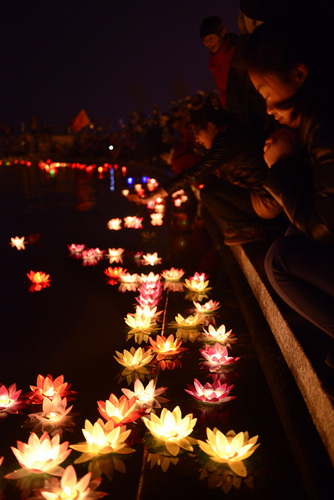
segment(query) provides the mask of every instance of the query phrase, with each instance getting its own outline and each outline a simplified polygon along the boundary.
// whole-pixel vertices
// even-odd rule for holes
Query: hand
[[[264,159],[270,169],[274,163],[284,158],[296,156],[299,152],[299,148],[296,134],[292,129],[282,128],[277,131],[270,136],[266,141],[263,149],[264,151]]]

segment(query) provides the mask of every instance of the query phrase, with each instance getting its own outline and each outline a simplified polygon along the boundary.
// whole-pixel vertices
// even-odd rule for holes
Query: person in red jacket
[[[226,102],[226,93],[229,70],[230,70],[231,63],[238,40],[238,35],[234,33],[227,33],[223,20],[219,17],[215,15],[204,18],[200,26],[199,33],[204,46],[210,50],[209,67],[215,78],[220,99],[223,108],[225,108]]]

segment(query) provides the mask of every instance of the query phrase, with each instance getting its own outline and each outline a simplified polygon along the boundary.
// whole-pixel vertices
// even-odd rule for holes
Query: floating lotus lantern
[[[160,278],[160,276],[159,274],[155,274],[152,272],[148,273],[150,274],[143,274],[143,272],[140,276],[140,279],[142,283],[155,283],[159,282]]]
[[[24,236],[20,238],[21,237],[16,236],[11,238],[11,246],[12,248],[16,248],[18,250],[25,250],[25,244],[27,244],[27,241],[25,241],[25,237]]]
[[[68,456],[72,452],[68,448],[68,442],[60,443],[60,435],[56,434],[51,440],[47,432],[44,432],[40,439],[33,431],[29,437],[27,444],[17,441],[17,448],[11,447],[14,454],[19,463],[22,468],[6,475],[5,478],[10,479],[19,479],[31,474],[42,474],[46,473],[52,475],[61,476],[64,469],[59,466]]]
[[[109,230],[115,230],[117,231],[122,229],[122,219],[118,218],[114,218],[112,219],[111,219],[107,222],[107,226]]]
[[[180,314],[179,314],[175,317],[175,321],[171,323],[172,328],[173,327],[187,329],[196,329],[201,325],[203,321],[201,315],[197,313],[194,315],[189,315],[189,316],[185,318]]]
[[[93,425],[89,420],[85,420],[85,427],[82,431],[86,440],[86,442],[71,445],[71,448],[82,453],[80,457],[75,460],[74,463],[82,463],[102,455],[103,456],[110,454],[127,454],[136,451],[126,445],[126,441],[131,433],[131,429],[127,430],[125,426],[115,426],[114,422],[111,420],[105,423],[99,418]]]
[[[208,282],[207,277],[204,273],[198,274],[200,273],[195,273],[194,276],[190,277],[189,279],[185,279],[185,285],[190,291],[198,293],[202,293],[210,290],[212,289],[208,287],[209,283],[209,280]]]
[[[133,274],[125,272],[122,272],[119,277],[121,282],[124,283],[129,284],[133,284],[137,283],[139,278],[138,276],[139,275],[135,273]]]
[[[136,314],[143,315],[143,316],[151,318],[153,320],[158,320],[160,315],[164,312],[162,311],[157,311],[157,307],[156,306],[154,307],[144,306],[142,307],[138,305],[136,307]],[[133,314],[129,314],[132,315],[133,317]]]
[[[217,328],[216,329],[213,325],[209,325],[207,330],[202,331],[202,337],[205,342],[218,342],[229,347],[232,342],[236,342],[237,338],[232,334],[232,329],[227,332],[224,323]]]
[[[98,248],[89,248],[91,249],[86,249],[82,251],[81,255],[84,267],[85,266],[92,266],[97,264],[103,257],[105,251]]]
[[[162,271],[161,276],[167,281],[178,281],[183,277],[184,273],[185,272],[181,269],[176,269],[173,267],[172,267],[168,270],[166,270]]]
[[[160,264],[162,260],[158,255],[156,251],[152,254],[148,253],[143,255],[142,258],[143,264],[146,265],[150,265],[152,266]]]
[[[213,381],[211,385],[208,381],[203,386],[195,377],[193,386],[187,384],[188,389],[184,390],[198,400],[205,403],[224,403],[229,401],[235,399],[235,396],[228,396],[234,385],[229,385],[226,383],[221,383],[218,376],[213,375]]]
[[[123,273],[120,275],[119,282],[120,280],[120,285],[118,290],[121,292],[130,291],[136,291],[138,286],[138,276],[137,274]]]
[[[143,421],[150,432],[156,439],[163,442],[168,452],[173,456],[177,456],[180,450],[193,451],[193,446],[191,445],[196,443],[196,440],[190,437],[197,420],[196,418],[193,418],[193,414],[188,414],[182,419],[181,408],[178,406],[171,412],[164,407],[159,417],[153,413],[150,414],[150,419],[143,417]]]
[[[143,218],[141,217],[132,216],[128,216],[124,218],[124,227],[129,228],[137,229],[141,229],[143,226],[142,227],[142,222]]]
[[[138,378],[142,379],[149,374],[147,366],[152,360],[154,356],[154,354],[151,349],[146,350],[140,347],[136,350],[135,347],[131,347],[130,351],[126,350],[123,350],[123,354],[117,351],[116,352],[117,356],[114,357],[118,363],[125,367],[122,372],[122,376],[126,378],[128,383],[137,379]]]
[[[203,304],[194,301],[193,303],[197,312],[203,315],[211,315],[215,313],[220,307],[220,302],[218,301],[209,300],[209,301]]]
[[[198,439],[198,444],[202,450],[210,457],[212,461],[219,463],[226,463],[235,474],[242,477],[247,477],[247,469],[242,461],[247,458],[258,448],[259,444],[256,444],[259,436],[255,436],[250,439],[249,438],[248,432],[241,432],[237,434],[232,430],[224,434],[216,428],[212,430],[207,427],[207,441],[205,442]]]
[[[60,480],[55,478],[46,481],[44,487],[40,489],[41,496],[48,500],[58,500],[62,499],[64,500],[68,499],[79,500],[91,500],[101,498],[108,495],[105,492],[95,491],[101,482],[101,478],[91,480],[91,473],[89,472],[78,481],[74,467],[70,464],[65,470]]]
[[[0,384],[0,418],[5,416],[8,414],[17,414],[25,405],[23,401],[19,399],[22,390],[17,390],[16,383],[10,385],[7,390],[6,385]]]
[[[140,379],[136,379],[134,383],[134,392],[126,388],[123,388],[122,391],[128,399],[135,397],[136,399],[136,408],[143,409],[146,411],[150,411],[154,408],[160,408],[162,403],[169,401],[160,395],[166,391],[167,387],[161,387],[156,390],[156,383],[152,378],[145,388]]]
[[[115,426],[120,426],[135,421],[145,413],[145,409],[138,409],[136,403],[136,398],[137,397],[133,396],[129,399],[125,394],[118,399],[113,393],[111,393],[108,400],[104,401],[98,401],[98,410],[101,416],[107,421],[112,420]]]
[[[151,223],[154,226],[161,226],[163,223],[163,213],[152,213],[151,215],[150,213]]]
[[[70,390],[71,384],[64,382],[64,377],[62,374],[53,380],[53,377],[49,374],[45,377],[40,374],[37,377],[37,385],[35,386],[30,385],[31,392],[27,395],[30,403],[35,404],[42,403],[45,398],[52,400],[57,393],[61,398],[67,398],[67,400],[73,399],[73,395],[76,392]]]
[[[27,277],[29,278],[32,283],[32,285],[29,289],[29,291],[39,291],[42,289],[50,286],[50,275],[42,272],[37,271],[39,272],[29,271],[31,272],[27,273]]]
[[[156,296],[150,293],[147,293],[143,291],[141,291],[139,297],[136,297],[136,300],[141,307],[145,307],[146,306],[150,307],[150,308],[155,306],[159,303],[160,299],[160,294]]]
[[[34,431],[37,432],[41,431],[48,432],[52,437],[55,433],[62,434],[63,430],[67,430],[75,426],[72,418],[70,415],[73,406],[66,408],[67,404],[67,398],[62,399],[59,394],[56,394],[52,400],[45,398],[42,405],[42,411],[40,412],[29,414],[32,424],[35,424]]]
[[[82,252],[85,248],[85,244],[70,244],[69,246],[68,244],[68,249],[71,255],[77,258],[81,258],[81,254]]]
[[[211,348],[209,345],[205,345],[205,348],[199,350],[205,360],[202,364],[202,367],[209,369],[209,371],[214,373],[218,372],[225,367],[238,361],[241,357],[229,357],[227,347],[223,347],[220,343],[216,342]]]
[[[108,251],[108,253],[106,253],[106,257],[110,260],[109,261],[110,264],[115,263],[123,263],[123,257],[124,249],[122,248],[117,248],[119,249],[113,248],[109,248]]]
[[[108,268],[104,270],[104,274],[108,277],[114,279],[120,279],[127,271],[128,270],[121,268],[123,267],[108,267]]]
[[[140,340],[148,341],[148,336],[154,331],[158,328],[157,324],[152,318],[152,316],[148,316],[145,312],[137,312],[133,315],[129,313],[125,319],[126,324],[131,328],[128,334],[128,338],[134,335],[136,340],[136,341]],[[145,311],[149,309],[148,307]]]
[[[178,357],[181,353],[188,349],[184,347],[181,347],[182,341],[175,339],[173,335],[171,335],[167,338],[164,336],[157,335],[156,340],[149,338],[149,341],[152,347],[152,350],[157,354],[156,361],[159,365],[162,370],[168,369],[171,370],[175,368],[175,366],[182,367],[181,363]]]

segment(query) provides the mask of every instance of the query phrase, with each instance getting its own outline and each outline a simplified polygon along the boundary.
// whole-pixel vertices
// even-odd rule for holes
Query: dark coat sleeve
[[[313,120],[306,139],[307,161],[297,158],[291,158],[283,159],[274,164],[270,170],[264,185],[276,200],[280,203],[291,222],[299,229],[310,238],[320,243],[334,245],[334,131],[332,123],[318,117]]]

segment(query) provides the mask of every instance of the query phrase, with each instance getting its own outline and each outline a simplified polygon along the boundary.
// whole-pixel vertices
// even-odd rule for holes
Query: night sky
[[[213,77],[207,67],[209,53],[202,44],[198,34],[200,23],[204,17],[214,14],[221,16],[224,20],[228,31],[237,31],[238,0],[122,0],[117,2],[112,0],[1,0],[0,22],[3,44],[0,83],[2,101],[0,116],[0,123],[14,124],[18,132],[22,121],[30,129],[30,117],[35,116],[39,127],[43,123],[57,124],[61,132],[83,107],[90,118],[104,120],[110,117],[115,128],[120,119],[125,118],[128,111],[133,109],[149,111],[156,102],[162,111],[173,98],[194,93],[198,90],[210,90],[215,88]]]

